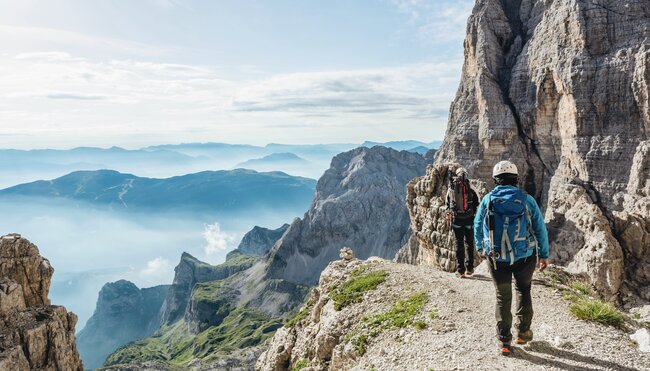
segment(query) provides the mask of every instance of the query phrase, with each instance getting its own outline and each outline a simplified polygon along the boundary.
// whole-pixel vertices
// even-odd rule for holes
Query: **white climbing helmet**
[[[463,176],[467,177],[468,173],[466,169],[462,167],[458,168],[455,173],[457,175],[455,176],[460,176],[465,175]]]
[[[500,176],[498,175],[509,174],[518,175],[518,171],[516,165],[513,163],[509,161],[501,161],[494,166],[492,176],[495,177]]]

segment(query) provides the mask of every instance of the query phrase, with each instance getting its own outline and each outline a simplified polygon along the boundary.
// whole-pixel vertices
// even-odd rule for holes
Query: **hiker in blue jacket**
[[[496,290],[497,303],[496,308],[497,333],[501,346],[501,353],[508,356],[511,352],[512,328],[512,315],[511,311],[512,291],[511,284],[514,275],[517,298],[517,310],[516,310],[518,334],[515,343],[524,344],[533,339],[531,327],[533,312],[531,293],[532,276],[539,261],[540,272],[546,268],[549,251],[548,235],[541,211],[534,198],[517,188],[518,178],[517,166],[508,161],[501,161],[493,168],[493,178],[497,185],[492,191],[483,198],[478,208],[474,223],[474,235],[476,249],[479,255],[488,259],[491,274]]]

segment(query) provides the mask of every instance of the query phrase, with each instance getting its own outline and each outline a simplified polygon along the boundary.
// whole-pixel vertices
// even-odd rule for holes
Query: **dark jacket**
[[[452,220],[452,224],[463,225],[472,224],[479,204],[479,200],[476,192],[472,189],[469,181],[465,179],[465,184],[468,192],[467,195],[467,205],[468,213],[465,215],[457,215],[454,213]],[[452,211],[452,203],[453,193],[450,186],[447,191],[446,200],[446,206],[448,210]]]

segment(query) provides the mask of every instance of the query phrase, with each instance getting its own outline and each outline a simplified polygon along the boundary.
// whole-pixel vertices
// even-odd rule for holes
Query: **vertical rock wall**
[[[452,105],[445,141],[436,156],[435,164],[457,162],[468,168],[472,176],[489,184],[491,169],[496,162],[507,159],[516,163],[522,175],[521,186],[539,201],[549,225],[554,262],[588,276],[603,295],[612,299],[622,290],[646,301],[650,300],[650,265],[647,258],[650,229],[648,142],[650,138],[650,2],[646,0],[544,0],[478,0],[468,22],[463,73],[457,95]],[[425,233],[416,226],[414,230],[422,247],[418,255],[430,254],[444,237]],[[426,210],[426,205],[410,202],[412,214],[421,219],[427,214],[434,226],[442,226],[438,210]],[[414,200],[437,188],[434,180],[420,180],[426,183],[414,187]],[[434,262],[444,266],[449,265],[437,257],[434,252]],[[426,246],[429,240],[434,242],[434,247]]]

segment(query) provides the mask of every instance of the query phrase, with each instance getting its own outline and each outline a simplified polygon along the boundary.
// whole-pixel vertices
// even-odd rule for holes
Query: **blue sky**
[[[139,147],[150,144],[198,141],[263,144],[270,142],[297,143],[347,142],[417,139],[427,141],[443,138],[448,109],[459,81],[465,23],[474,1],[468,0],[322,0],[318,1],[254,0],[240,1],[140,0],[91,1],[87,0],[0,0],[0,43],[3,47],[0,56],[0,147],[29,148],[45,147],[62,148],[84,145]]]

